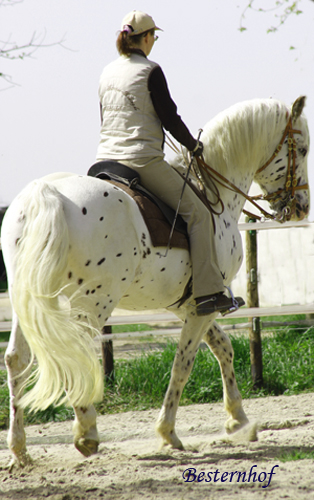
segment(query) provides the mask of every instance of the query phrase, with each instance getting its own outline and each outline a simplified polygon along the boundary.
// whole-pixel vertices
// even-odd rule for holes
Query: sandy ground
[[[154,424],[158,414],[156,410],[102,416],[98,418],[98,427],[101,438],[99,453],[89,458],[82,457],[72,444],[71,422],[50,424],[27,427],[28,448],[33,460],[33,465],[10,473],[7,467],[11,455],[5,445],[6,432],[0,432],[0,499],[36,499],[63,500],[86,499],[135,500],[139,499],[156,500],[174,499],[179,500],[227,499],[252,500],[264,498],[297,500],[314,498],[314,461],[309,459],[296,461],[282,462],[279,457],[301,447],[305,451],[314,451],[314,394],[274,397],[244,401],[244,406],[250,421],[259,424],[258,442],[247,442],[244,432],[231,441],[223,432],[225,414],[221,403],[179,407],[177,423],[177,431],[185,446],[185,451],[164,449],[158,451],[159,443],[154,433]],[[190,476],[182,477],[186,469],[190,469]],[[239,476],[238,472],[246,472],[246,477]],[[268,485],[270,474],[272,468],[274,473]]]

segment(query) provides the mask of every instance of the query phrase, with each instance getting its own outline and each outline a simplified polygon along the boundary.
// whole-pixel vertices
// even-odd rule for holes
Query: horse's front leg
[[[229,417],[225,424],[226,432],[232,434],[248,423],[248,420],[242,406],[242,398],[238,389],[235,376],[233,364],[233,359],[234,353],[231,342],[227,334],[215,322],[206,333],[203,338],[204,342],[208,345],[219,362],[222,378],[223,385],[224,403],[225,409],[230,416]]]
[[[86,458],[93,454],[97,453],[98,449],[99,442],[99,438],[96,423],[96,409],[92,405],[87,408],[74,408],[75,414],[75,420],[73,425],[74,441],[75,446]]]
[[[13,458],[10,465],[10,471],[14,465],[23,466],[31,463],[31,459],[27,452],[26,445],[26,437],[23,422],[23,410],[19,405],[19,401],[23,393],[23,385],[30,372],[30,350],[19,326],[17,315],[13,312],[13,324],[8,347],[5,354],[5,362],[8,374],[8,384],[10,396],[10,423],[8,437],[7,441],[9,448],[13,454]]]
[[[174,448],[183,449],[182,443],[175,433],[175,420],[180,398],[185,385],[191,372],[200,341],[208,329],[210,317],[197,317],[194,308],[187,315],[181,334],[172,368],[171,377],[170,381],[156,425],[156,432],[162,437],[163,445],[169,444]]]

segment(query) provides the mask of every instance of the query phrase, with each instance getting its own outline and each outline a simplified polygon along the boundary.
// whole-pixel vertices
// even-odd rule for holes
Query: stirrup
[[[242,300],[243,303],[239,303],[239,301],[235,298],[233,293],[229,286],[225,286],[227,289],[230,295],[230,297],[232,301],[232,305],[228,310],[220,312],[221,316],[225,316],[234,312],[238,310],[239,308],[240,307],[244,305],[245,303],[243,299]],[[241,299],[241,297],[237,297],[240,299]]]

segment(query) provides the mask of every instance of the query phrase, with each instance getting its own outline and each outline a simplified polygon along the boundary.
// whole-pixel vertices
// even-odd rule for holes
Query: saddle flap
[[[96,163],[90,167],[87,175],[120,184],[120,188],[124,189],[137,203],[152,237],[154,246],[167,246],[171,226],[175,217],[175,211],[146,189],[140,185],[140,177],[139,173],[131,168],[116,161],[108,160],[104,160]],[[187,226],[181,216],[177,216],[175,228],[171,242],[171,246],[188,249],[187,232]],[[181,237],[176,236],[176,233],[180,233]],[[155,206],[154,210],[151,204]],[[147,200],[144,204],[145,199]]]

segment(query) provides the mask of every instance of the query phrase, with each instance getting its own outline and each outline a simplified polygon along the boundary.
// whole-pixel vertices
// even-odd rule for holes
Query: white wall
[[[282,228],[257,231],[258,261],[258,279],[260,307],[314,303],[314,224],[304,228],[285,228],[283,223]],[[242,295],[245,299],[247,286],[246,257],[246,252],[241,269],[232,285],[233,292],[237,295]],[[245,253],[245,232],[241,231]]]

